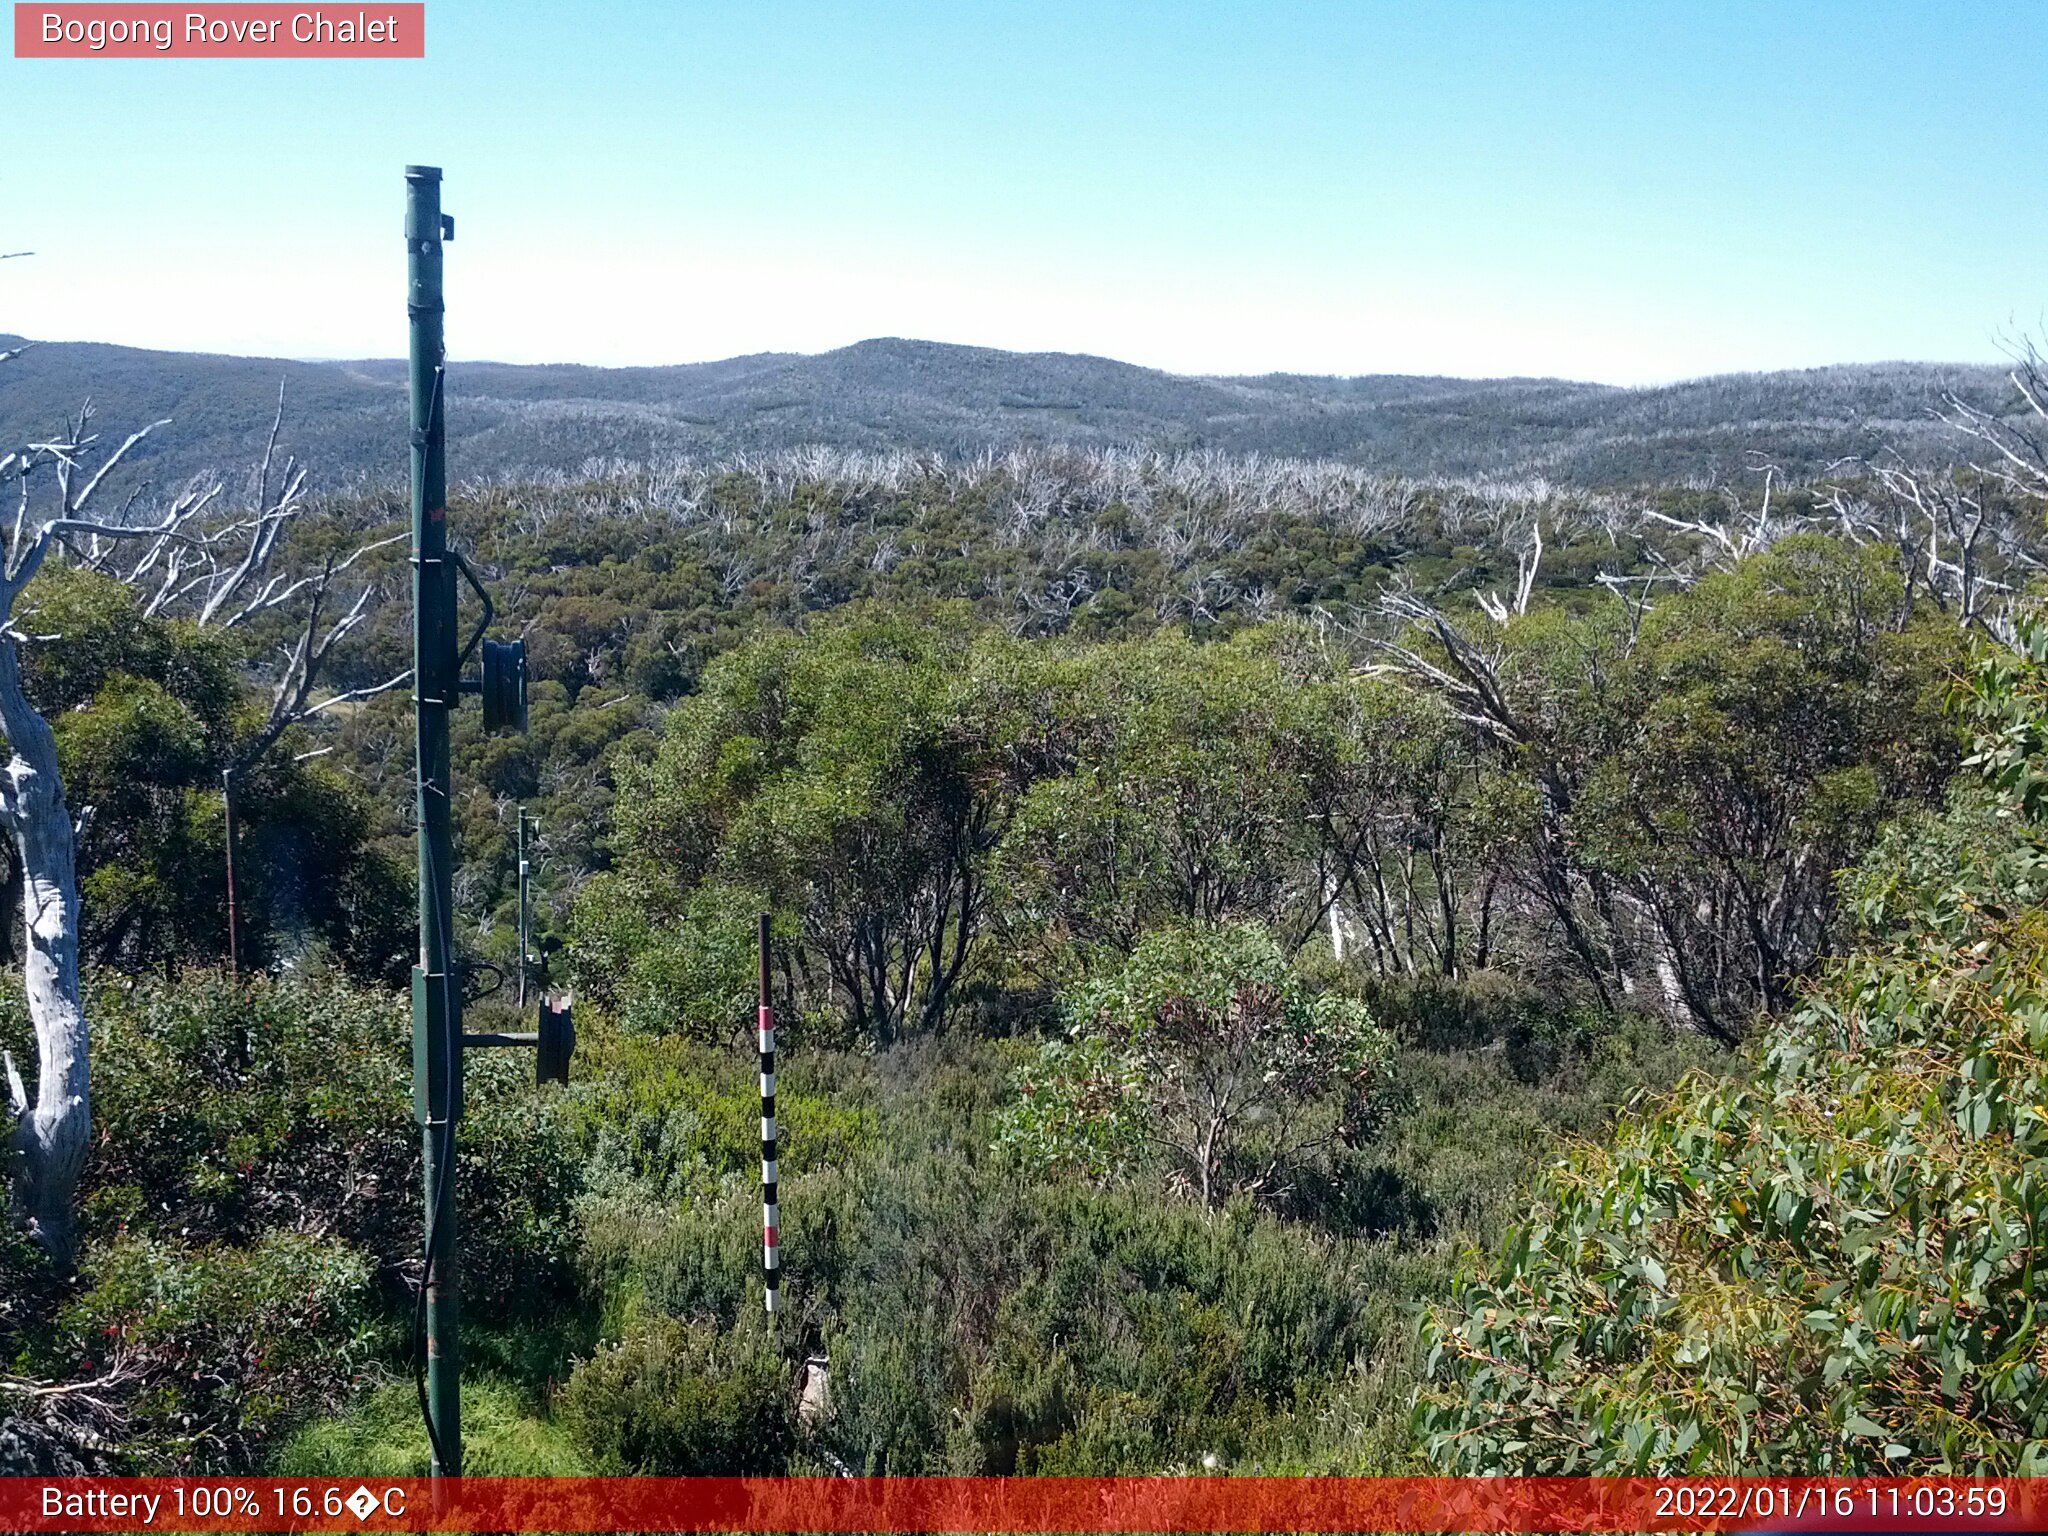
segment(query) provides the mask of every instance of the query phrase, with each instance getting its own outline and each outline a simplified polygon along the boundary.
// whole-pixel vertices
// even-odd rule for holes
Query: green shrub
[[[820,1348],[830,1356],[832,1412],[815,1436],[791,1449],[802,1465],[888,1472],[1155,1471],[1209,1454],[1280,1460],[1362,1356],[1405,1347],[1397,1300],[1411,1295],[1410,1271],[1390,1280],[1376,1252],[1236,1203],[1213,1213],[1145,1191],[1028,1180],[990,1152],[1006,1047],[953,1039],[922,1043],[873,1058],[809,1059],[814,1091],[836,1076],[841,1101],[860,1105],[873,1130],[861,1155],[784,1174],[781,1215],[785,1276],[779,1392],[793,1397],[796,1357]],[[587,1285],[605,1290],[610,1331],[627,1342],[622,1361],[578,1368],[579,1396],[612,1378],[660,1376],[631,1362],[657,1333],[663,1354],[746,1350],[760,1319],[758,1188],[749,1166],[663,1196],[630,1179],[595,1188],[578,1207]],[[1317,1465],[1344,1465],[1335,1447]]]
[[[749,1050],[707,1047],[681,1038],[610,1034],[596,1035],[578,1059],[579,1074],[564,1104],[593,1188],[635,1182],[644,1193],[682,1198],[697,1190],[716,1190],[727,1175],[758,1173],[760,1144],[757,1057]],[[779,1060],[777,1104],[782,1162],[792,1174],[861,1160],[873,1150],[874,1117],[861,1101],[856,1065],[828,1056],[790,1053]]]
[[[1402,1042],[1433,1053],[1497,1048],[1520,1080],[1534,1084],[1549,1079],[1597,1048],[1624,1021],[1582,1003],[1546,994],[1526,981],[1495,971],[1480,971],[1453,979],[1439,976],[1375,977],[1363,989],[1374,1016]]]
[[[246,1243],[275,1228],[323,1234],[363,1248],[389,1283],[416,1257],[420,1243],[419,1134],[410,1099],[410,1017],[404,998],[320,973],[242,979],[194,972],[177,981],[102,982],[89,997],[95,1032],[94,1111],[102,1130],[85,1173],[84,1204],[89,1235],[175,1231],[192,1240]],[[558,1298],[568,1277],[568,1212],[579,1180],[573,1141],[558,1095],[537,1093],[524,1052],[474,1052],[468,1062],[458,1193],[466,1209],[490,1213],[464,1234],[465,1289],[472,1308],[485,1319]]]
[[[789,1442],[778,1470],[844,1467],[887,1472],[1145,1472],[1196,1468],[1211,1454],[1230,1467],[1343,1472],[1405,1470],[1402,1416],[1412,1337],[1405,1308],[1447,1282],[1449,1246],[1463,1232],[1493,1235],[1559,1127],[1592,1132],[1639,1081],[1668,1079],[1679,1052],[1619,1029],[1532,1085],[1494,1049],[1401,1052],[1402,1106],[1381,1133],[1335,1159],[1317,1205],[1303,1191],[1280,1213],[1229,1200],[1213,1214],[1142,1187],[1030,1175],[991,1150],[1011,1095],[1005,1081],[1035,1050],[956,1037],[914,1042],[871,1057],[799,1051],[783,1069],[788,1133],[781,1208],[785,1285],[777,1391],[793,1399],[796,1359],[817,1349],[830,1354],[833,1410],[824,1425]],[[754,1088],[747,1053],[598,1028],[563,1107],[591,1161],[574,1211],[581,1284],[611,1341],[577,1371],[576,1408],[556,1394],[557,1433],[577,1418],[575,1453],[588,1467],[649,1465],[589,1428],[615,1411],[651,1418],[669,1360],[713,1359],[721,1380],[750,1349],[762,1313]],[[702,1444],[719,1401],[714,1394],[672,1438]],[[520,1370],[538,1386],[553,1364]]]
[[[755,914],[760,902],[749,894],[714,885],[695,892],[680,923],[657,932],[627,965],[619,1016],[628,1029],[651,1034],[677,1033],[710,1044],[728,1044],[752,1031],[758,999]]]
[[[381,1347],[406,1357],[420,1234],[419,1137],[408,1095],[410,1027],[403,998],[319,971],[229,980],[194,971],[177,980],[101,981],[90,990],[97,1136],[81,1184],[84,1241],[79,1284],[69,1290],[28,1262],[0,1305],[0,1347],[26,1370],[55,1382],[96,1376],[117,1365],[116,1379],[96,1393],[123,1427],[117,1438],[136,1469],[248,1470],[292,1426],[335,1409]],[[570,1215],[580,1175],[560,1096],[533,1089],[530,1062],[501,1051],[471,1058],[460,1166],[466,1319],[474,1325],[559,1313],[573,1298]],[[0,1032],[26,1031],[12,988]]]
[[[458,1195],[465,1213],[462,1235],[462,1274],[465,1316],[481,1323],[550,1316],[574,1297],[574,1206],[584,1178],[573,1110],[559,1090],[535,1087],[532,1058],[526,1050],[471,1051],[465,1067],[465,1113],[458,1144]],[[419,1243],[418,1205],[406,1190],[411,1241]]]
[[[137,1469],[195,1471],[250,1465],[263,1438],[320,1407],[333,1406],[368,1358],[372,1271],[363,1254],[336,1239],[277,1231],[242,1247],[130,1236],[88,1252],[79,1290],[59,1311],[53,1333],[41,1342],[38,1365],[110,1379],[106,1397],[123,1402],[123,1454]]]
[[[636,1318],[623,1337],[579,1364],[555,1401],[555,1417],[579,1447],[605,1472],[656,1475],[751,1475],[783,1472],[795,1436],[794,1387],[791,1375],[765,1326],[732,1332],[653,1314]]]
[[[1131,1054],[1099,1036],[1083,1035],[1047,1041],[1018,1061],[1009,1078],[1015,1097],[1002,1117],[998,1148],[1020,1166],[1050,1176],[1076,1176],[1100,1182],[1123,1172],[1143,1155],[1145,1135],[1144,1075],[1142,1067]]]
[[[603,871],[586,882],[576,897],[566,955],[569,977],[578,997],[611,1008],[617,1007],[632,958],[649,943],[655,930],[648,893],[615,871]]]
[[[833,1319],[826,1330],[835,1404],[826,1439],[846,1465],[874,1473],[1153,1472],[1212,1453],[1235,1459],[1272,1440],[1275,1425],[1343,1379],[1353,1357],[1375,1344],[1358,1250],[1243,1206],[1213,1214],[1136,1191],[1017,1186],[997,1169],[966,1179],[922,1164],[873,1181],[840,1228],[845,1245]]]
[[[386,1267],[408,1257],[417,1243],[417,1133],[409,1113],[409,1019],[402,999],[327,977],[247,978],[238,986],[223,976],[195,972],[178,981],[101,982],[88,997],[94,1032],[94,1113],[101,1131],[85,1174],[87,1230],[112,1235],[128,1229],[182,1232],[199,1241],[247,1242],[273,1226],[320,1233],[365,1246]]]
[[[1393,1043],[1360,1003],[1337,994],[1314,994],[1260,924],[1167,929],[1147,936],[1122,966],[1086,977],[1065,999],[1071,1032],[1016,1075],[1017,1097],[1002,1121],[1001,1146],[1025,1166],[1108,1174],[1147,1159],[1163,1162],[1173,1182],[1190,1188],[1210,1208],[1234,1191],[1272,1199],[1288,1191],[1313,1153],[1368,1136],[1387,1087]]]
[[[643,885],[609,872],[590,881],[577,900],[569,956],[571,977],[580,991],[612,1011],[627,1030],[652,1035],[678,1034],[709,1044],[727,1044],[752,1029],[757,996],[755,915],[761,907],[759,895],[713,883],[695,890],[672,924],[655,922],[659,909]]]

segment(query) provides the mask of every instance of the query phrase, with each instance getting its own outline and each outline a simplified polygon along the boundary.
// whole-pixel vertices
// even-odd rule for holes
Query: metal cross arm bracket
[[[566,1084],[574,1043],[571,999],[565,996],[558,1001],[543,998],[540,1005],[539,1028],[533,1032],[464,1032],[460,1042],[465,1048],[532,1047],[536,1050],[536,1084],[557,1083]]]
[[[458,670],[466,665],[482,640],[495,615],[495,606],[486,587],[473,567],[459,549],[451,546],[447,552],[455,568],[483,604],[483,613],[476,626],[457,658]]]

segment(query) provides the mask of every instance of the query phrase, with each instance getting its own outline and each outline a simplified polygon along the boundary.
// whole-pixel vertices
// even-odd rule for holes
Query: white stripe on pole
[[[777,1134],[774,1110],[775,1080],[775,1029],[771,990],[770,916],[764,912],[758,919],[758,1008],[759,1078],[761,1095],[763,1208],[763,1270],[765,1311],[772,1317],[778,1310],[780,1283],[778,1187],[776,1181],[777,1159]]]

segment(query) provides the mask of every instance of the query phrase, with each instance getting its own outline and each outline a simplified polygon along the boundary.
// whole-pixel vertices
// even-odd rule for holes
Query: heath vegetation
[[[516,963],[514,817],[535,812],[538,928],[551,983],[575,990],[579,1048],[568,1088],[536,1091],[522,1062],[473,1059],[461,1146],[471,1472],[2039,1471],[2048,1418],[2034,1286],[2046,1013],[2041,988],[2048,644],[2037,607],[2047,472],[2027,405],[1975,379],[1948,395],[1950,463],[1914,451],[1820,469],[1786,454],[1736,479],[1646,481],[1396,477],[1326,460],[1080,444],[947,456],[842,446],[600,463],[472,483],[450,509],[533,661],[530,733],[497,739],[456,718],[459,947],[477,985]],[[417,1473],[427,1456],[409,1372],[420,1206],[404,976],[412,960],[409,665],[396,501],[373,485],[312,501],[290,465],[111,510],[124,466],[84,419],[0,462],[24,509],[5,569],[6,889],[32,916],[4,941],[17,1221],[0,1244],[0,1466]],[[752,938],[761,911],[775,934],[785,1316],[761,1316]],[[224,774],[236,814],[235,929],[227,927]],[[485,1027],[517,1028],[503,991],[474,1005]],[[90,1066],[90,1106],[49,1098]]]

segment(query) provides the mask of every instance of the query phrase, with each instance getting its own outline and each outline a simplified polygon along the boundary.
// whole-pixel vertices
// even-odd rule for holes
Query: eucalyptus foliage
[[[1084,979],[1066,998],[1070,1037],[1047,1043],[1035,1065],[1020,1074],[1017,1099],[1003,1119],[1002,1145],[1029,1164],[1075,1167],[1100,1176],[1149,1157],[1164,1163],[1170,1178],[1213,1208],[1231,1191],[1271,1197],[1290,1186],[1303,1160],[1331,1140],[1357,1140],[1366,1130],[1388,1077],[1393,1043],[1360,1003],[1337,994],[1315,994],[1290,967],[1270,934],[1254,924],[1165,929],[1143,938],[1124,966]]]
[[[1496,1259],[1467,1268],[1448,1303],[1430,1309],[1418,1427],[1439,1466],[1461,1472],[2037,1473],[2048,1469],[2048,1370],[2034,1298],[2042,1232],[2048,1223],[2048,912],[2048,625],[2023,624],[2016,650],[1985,649],[1961,698],[1977,733],[1976,783],[1959,789],[1948,812],[1896,826],[1850,889],[1862,941],[1805,992],[1801,1008],[1760,1045],[1751,1083],[1691,1086],[1636,1116],[1610,1147],[1581,1149],[1550,1172],[1530,1221],[1511,1232]]]

